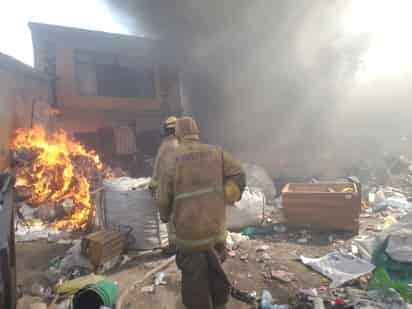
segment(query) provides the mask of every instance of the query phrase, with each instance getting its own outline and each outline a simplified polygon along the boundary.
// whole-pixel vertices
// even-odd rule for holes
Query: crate
[[[357,234],[359,230],[359,217],[361,210],[361,194],[358,190],[356,185],[352,183],[316,183],[312,184],[306,183],[290,183],[283,188],[282,193],[282,202],[285,216],[287,220],[287,225],[293,228],[300,228],[304,227],[321,230],[330,231],[349,231]]]
[[[88,258],[93,265],[97,268],[106,262],[117,256],[119,256],[124,252],[126,244],[126,236],[119,232],[115,231],[102,230],[88,235],[82,239],[81,249],[82,255]]]

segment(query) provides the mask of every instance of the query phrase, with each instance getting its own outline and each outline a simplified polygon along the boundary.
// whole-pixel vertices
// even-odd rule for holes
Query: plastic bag
[[[263,167],[253,164],[245,163],[241,165],[244,169],[246,174],[246,181],[248,187],[257,189],[263,192],[266,199],[268,205],[273,205],[276,198],[277,192],[272,179],[268,174]]]
[[[247,187],[242,196],[242,199],[233,206],[226,206],[226,220],[227,228],[231,231],[238,231],[246,227],[258,225],[262,223],[264,219],[265,199],[263,193],[257,191],[253,191],[248,188]]]

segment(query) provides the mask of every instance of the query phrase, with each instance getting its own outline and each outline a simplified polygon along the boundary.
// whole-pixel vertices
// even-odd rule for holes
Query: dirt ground
[[[300,254],[311,257],[321,256],[331,251],[335,246],[328,241],[330,234],[312,234],[312,240],[307,244],[299,244],[293,241],[286,240],[288,234],[280,234],[262,239],[246,241],[235,251],[236,256],[228,258],[224,265],[228,275],[236,287],[244,291],[256,291],[259,295],[263,288],[270,290],[277,304],[288,304],[299,288],[307,288],[323,286],[328,284],[328,280],[305,267],[299,260]],[[180,275],[174,264],[166,270],[166,277],[167,285],[157,287],[154,294],[143,294],[138,287],[126,300],[124,308],[132,309],[143,308],[159,308],[163,309],[182,308],[179,292],[180,280]],[[283,270],[294,274],[295,278],[290,284],[268,278],[267,274],[277,270]],[[250,308],[250,306],[232,299],[228,305],[228,309],[243,309]],[[263,245],[267,245],[268,249],[262,252],[255,251]],[[266,261],[262,261],[263,254],[271,257]],[[247,256],[247,260],[243,259]]]
[[[298,239],[302,238],[302,230],[284,232],[282,233],[275,233],[256,239],[243,242],[238,249],[234,251],[235,256],[228,257],[224,265],[228,275],[236,287],[244,291],[256,291],[259,296],[263,288],[270,290],[277,304],[285,304],[290,303],[299,288],[310,288],[328,285],[328,280],[304,266],[299,260],[299,256],[318,257],[342,247],[350,248],[352,235],[346,233],[334,234],[322,232],[307,231],[308,243],[299,243]],[[63,255],[70,246],[39,241],[28,243],[17,243],[17,278],[20,289],[24,294],[30,294],[34,283],[40,283],[47,286],[48,280],[45,274],[50,260],[56,256]],[[165,270],[167,285],[157,286],[154,293],[143,293],[140,288],[153,284],[150,280],[133,290],[126,298],[123,304],[123,308],[131,309],[146,308],[161,309],[184,308],[181,303],[180,290],[181,275],[174,263]],[[125,265],[110,272],[107,276],[118,283],[121,291],[128,287],[149,271],[159,265],[166,260],[160,253],[137,257]],[[270,272],[279,270],[283,270],[294,274],[294,280],[289,283],[270,278]],[[382,219],[373,217],[361,220],[362,225],[361,234],[365,234],[367,227],[374,226]],[[228,309],[249,309],[250,305],[243,304],[235,300],[231,300]],[[255,250],[263,245],[267,245],[266,251],[261,252]]]
[[[312,257],[321,256],[329,252],[336,246],[336,242],[331,244],[328,239],[331,234],[323,233],[311,233],[312,239],[306,244],[300,244],[290,239],[300,234],[285,233],[272,235],[262,239],[245,241],[235,252],[236,256],[228,258],[224,265],[229,277],[238,288],[245,291],[255,291],[259,294],[263,288],[270,289],[277,303],[288,303],[299,288],[317,287],[328,284],[328,280],[306,268],[298,259],[300,255]],[[30,293],[33,283],[40,283],[47,286],[48,280],[45,274],[49,260],[58,255],[63,255],[67,249],[68,245],[60,245],[44,242],[31,242],[17,245],[18,284],[22,287],[24,294]],[[141,287],[137,287],[126,299],[123,307],[128,309],[149,308],[163,309],[182,308],[179,292],[180,284],[180,274],[174,264],[165,269],[167,285],[156,287],[155,293],[151,294],[141,293]],[[120,289],[123,290],[165,260],[161,255],[149,255],[134,260],[123,267],[112,272],[108,276],[119,284]],[[295,274],[295,280],[290,283],[284,283],[276,280],[264,278],[273,270],[283,270]],[[232,299],[229,305],[229,309],[251,307]],[[256,252],[256,248],[266,244],[268,248],[263,252]],[[262,261],[263,254],[270,260]],[[340,236],[334,235],[339,243]],[[151,285],[150,280],[144,285]]]

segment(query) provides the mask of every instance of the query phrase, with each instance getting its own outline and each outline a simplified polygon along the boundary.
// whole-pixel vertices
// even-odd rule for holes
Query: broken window
[[[84,51],[76,51],[75,56],[75,64],[77,88],[80,95],[91,96],[122,97],[126,97],[151,98],[155,97],[155,78],[153,65],[142,65],[143,59],[132,59],[107,53],[99,53]]]

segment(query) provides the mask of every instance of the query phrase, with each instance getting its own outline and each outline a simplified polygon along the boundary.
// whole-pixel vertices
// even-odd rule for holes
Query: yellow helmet
[[[173,116],[171,116],[167,118],[164,123],[164,127],[168,129],[171,129],[176,127],[177,117]]]
[[[239,187],[234,181],[230,180],[229,180],[225,182],[224,187],[224,196],[226,204],[233,205],[233,204],[241,199],[241,193]]]

